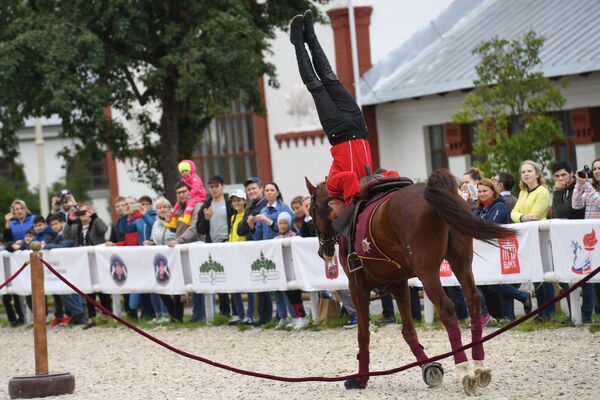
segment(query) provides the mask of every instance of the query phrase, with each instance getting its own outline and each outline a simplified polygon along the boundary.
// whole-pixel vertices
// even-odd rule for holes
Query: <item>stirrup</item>
[[[349,271],[351,273],[361,269],[365,267],[362,260],[358,255],[356,252],[351,252],[347,257],[347,259]]]

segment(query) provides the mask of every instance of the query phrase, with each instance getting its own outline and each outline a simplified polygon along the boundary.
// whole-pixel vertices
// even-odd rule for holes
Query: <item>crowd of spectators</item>
[[[164,196],[154,200],[148,196],[115,198],[112,205],[118,218],[109,225],[97,215],[89,202],[77,202],[70,190],[63,190],[52,199],[52,211],[47,217],[32,215],[24,201],[17,199],[12,202],[10,212],[6,214],[2,247],[10,252],[27,249],[32,241],[39,241],[44,249],[84,246],[142,246],[165,245],[172,247],[182,244],[201,241],[213,243],[265,240],[298,236],[315,236],[315,227],[309,214],[310,197],[296,196],[288,206],[276,182],[263,183],[259,177],[250,177],[244,183],[244,187],[225,194],[225,180],[217,175],[207,181],[208,191],[198,180],[193,162],[185,159],[179,167],[182,178],[176,186],[177,201],[173,205]],[[516,181],[509,172],[499,172],[488,180],[477,168],[470,168],[460,180],[459,193],[469,205],[475,215],[487,221],[504,224],[540,220],[548,218],[600,218],[600,160],[594,160],[589,177],[579,177],[568,163],[556,163],[552,171],[554,182],[552,197],[545,183],[541,169],[535,162],[527,160],[521,164],[518,199],[511,194]],[[245,308],[242,293],[218,294],[219,313],[228,317],[231,325],[241,324],[259,326],[274,321],[277,327],[305,328],[308,324],[300,290],[246,293],[247,303]],[[137,294],[123,295],[123,304],[129,319],[142,318],[159,322],[184,322],[184,298],[180,295]],[[520,301],[528,312],[532,305],[532,293],[515,285],[481,285],[483,325],[501,320],[515,320],[514,301]],[[98,314],[92,304],[85,305],[80,295],[54,295],[54,313],[49,319],[50,326],[80,324],[86,329],[107,321],[107,315]],[[18,295],[3,295],[3,302],[9,322],[14,326],[25,323],[24,311]],[[582,315],[585,323],[591,322],[597,296],[600,292],[592,283],[583,287]],[[205,295],[194,293],[191,297],[192,311],[189,322],[206,322]],[[458,319],[465,319],[469,316],[461,287],[447,287],[446,291],[455,304]],[[380,325],[396,322],[392,297],[386,293],[381,293],[383,316],[375,322]],[[355,309],[347,290],[335,293],[350,319],[345,327],[351,328],[357,325]],[[537,281],[534,285],[538,305],[554,297],[554,284]],[[421,311],[418,288],[411,288],[412,316],[420,321]],[[102,293],[90,293],[107,309],[112,310],[112,296]],[[537,317],[543,320],[553,319],[555,309],[551,308]],[[322,291],[321,296],[331,297],[330,293]],[[189,180],[196,186],[190,187]]]

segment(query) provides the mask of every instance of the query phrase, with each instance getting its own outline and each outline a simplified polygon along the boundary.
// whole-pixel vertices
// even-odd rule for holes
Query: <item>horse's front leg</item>
[[[350,274],[349,281],[350,292],[357,311],[358,319],[358,339],[359,351],[357,356],[359,367],[358,374],[368,374],[370,358],[369,353],[370,338],[369,321],[369,301],[359,290],[354,283],[356,278]],[[344,384],[346,389],[362,389],[366,388],[369,379],[368,375],[347,380]],[[362,279],[359,275],[358,279]]]

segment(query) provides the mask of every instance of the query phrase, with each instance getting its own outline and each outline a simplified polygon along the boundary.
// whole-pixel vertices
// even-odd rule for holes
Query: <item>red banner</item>
[[[513,274],[520,274],[520,266],[518,258],[518,242],[515,235],[507,239],[499,239],[498,242],[500,249],[501,271],[502,275]]]

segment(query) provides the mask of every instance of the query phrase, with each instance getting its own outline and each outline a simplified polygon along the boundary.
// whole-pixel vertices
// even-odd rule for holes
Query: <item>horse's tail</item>
[[[435,209],[451,228],[461,233],[489,243],[495,244],[492,240],[509,237],[515,235],[515,231],[501,225],[488,222],[478,218],[469,211],[464,200],[460,197],[455,177],[448,171],[444,169],[437,169],[430,175],[427,186],[424,192],[424,197],[428,204]]]

